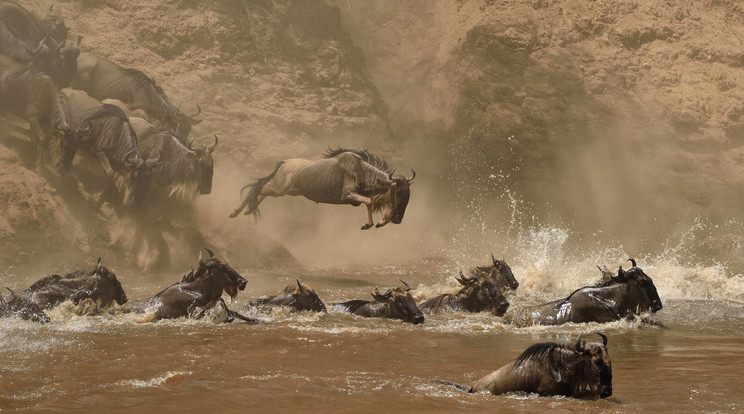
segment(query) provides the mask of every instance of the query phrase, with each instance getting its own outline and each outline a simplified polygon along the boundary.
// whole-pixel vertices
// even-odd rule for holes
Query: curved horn
[[[632,263],[632,267],[636,267],[636,263],[635,259],[631,258],[629,258],[628,261],[630,261]]]
[[[393,174],[395,173],[395,169],[393,169],[389,174],[388,179],[392,181],[393,179]]]
[[[54,4],[50,5],[49,9],[47,13],[47,15],[52,15],[53,5]]]
[[[405,291],[407,291],[407,292],[411,290],[411,289],[410,285],[409,285],[404,281],[400,279],[399,279],[405,286],[406,287]]]
[[[497,265],[497,261],[494,256],[492,252],[491,254],[493,265]]]
[[[210,152],[214,150],[218,144],[218,137],[215,133],[214,135],[215,140],[214,144],[210,147],[208,149]]]
[[[296,278],[296,281],[298,286],[300,290],[301,291],[305,290],[304,289],[299,279],[300,278]]]
[[[210,258],[213,258],[214,257],[214,253],[208,248],[205,247],[204,250],[205,250],[210,254]]]
[[[606,348],[608,342],[608,338],[607,337],[604,333],[598,332],[597,331],[597,335],[601,336],[603,340],[603,344]]]
[[[582,333],[580,333],[575,344],[575,351],[578,353],[583,353],[584,349],[584,348],[581,344]]]
[[[416,175],[416,174],[415,170],[411,169],[412,173],[412,177],[409,179],[406,180],[410,183],[409,184],[415,179]]]
[[[187,146],[188,149],[193,151],[193,150],[192,146],[196,139],[196,137],[193,137],[192,139]]]
[[[199,255],[199,259],[198,259],[200,267],[205,265],[204,259],[203,257],[203,253],[200,249]]]
[[[190,115],[189,118],[193,119],[194,118],[200,114],[202,110],[199,104],[197,104],[197,111],[194,115]]]

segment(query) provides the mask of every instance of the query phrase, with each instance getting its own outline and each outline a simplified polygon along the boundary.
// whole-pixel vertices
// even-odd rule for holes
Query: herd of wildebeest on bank
[[[212,144],[196,148],[188,137],[201,108],[192,116],[184,114],[152,79],[137,69],[125,68],[105,58],[81,51],[81,38],[66,46],[68,31],[61,16],[51,10],[41,19],[13,1],[0,0],[0,110],[28,121],[36,169],[66,174],[79,148],[99,161],[107,178],[104,191],[114,189],[114,198],[107,201],[134,208],[146,197],[152,180],[171,196],[187,200],[211,192],[214,163],[211,155],[220,140],[215,136]],[[376,287],[371,300],[357,299],[328,305],[360,317],[396,319],[415,324],[423,324],[426,316],[444,312],[487,312],[516,327],[614,321],[660,310],[663,306],[651,278],[631,258],[629,270],[600,268],[602,279],[595,285],[578,288],[567,297],[540,305],[511,308],[507,298],[520,286],[508,264],[491,256],[491,263],[455,276],[461,290],[440,295],[417,304],[406,281],[381,293]],[[117,276],[98,261],[95,266],[63,275],[45,276],[22,291],[0,295],[0,317],[16,317],[41,323],[51,321],[45,312],[70,301],[80,312],[93,316],[105,313],[140,313],[149,321],[178,318],[200,318],[215,307],[223,308],[223,322],[261,323],[229,309],[222,296],[236,297],[249,282],[208,248],[199,253],[197,268],[152,297],[130,302]],[[330,149],[316,161],[298,158],[281,161],[270,174],[243,188],[249,192],[230,218],[241,213],[259,215],[258,206],[268,196],[300,195],[318,203],[366,205],[368,215],[362,229],[402,223],[416,171],[409,178],[395,173],[382,158],[366,150]],[[442,382],[470,392],[486,391],[495,394],[517,391],[595,399],[612,395],[612,373],[606,335],[599,333],[602,342],[582,342],[580,334],[575,344],[539,343],[528,348],[518,358],[469,386]],[[276,295],[252,300],[249,306],[259,309],[281,305],[294,311],[327,312],[326,305],[311,287],[299,280]],[[372,212],[382,213],[379,223],[373,223]]]

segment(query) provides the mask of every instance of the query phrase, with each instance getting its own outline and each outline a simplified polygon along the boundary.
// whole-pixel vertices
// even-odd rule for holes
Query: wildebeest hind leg
[[[239,207],[235,209],[233,213],[229,215],[229,218],[233,218],[237,217],[240,213],[247,205],[249,202],[249,198],[247,195],[243,202],[239,205]]]

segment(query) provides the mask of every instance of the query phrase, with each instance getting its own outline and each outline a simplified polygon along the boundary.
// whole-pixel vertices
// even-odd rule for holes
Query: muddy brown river
[[[626,321],[604,324],[572,324],[556,327],[513,328],[488,314],[445,313],[427,317],[423,325],[356,317],[331,306],[326,314],[292,313],[285,310],[258,310],[247,305],[250,299],[275,293],[301,275],[326,303],[368,297],[375,286],[390,287],[402,278],[412,285],[417,300],[457,288],[453,275],[460,264],[442,259],[421,259],[405,265],[346,269],[325,269],[296,273],[243,271],[250,284],[230,307],[264,322],[259,325],[215,324],[208,320],[181,320],[146,322],[143,316],[115,314],[95,317],[77,315],[69,302],[51,312],[52,323],[42,326],[15,319],[0,320],[0,407],[5,411],[32,412],[127,412],[147,406],[165,412],[392,412],[544,412],[741,412],[744,408],[744,388],[741,383],[744,366],[744,304],[741,299],[742,276],[731,276],[719,267],[686,268],[673,262],[647,260],[638,264],[654,279],[665,308],[652,317],[668,327],[663,329]],[[532,343],[549,341],[573,343],[580,332],[605,331],[613,366],[613,397],[597,401],[518,394],[499,396],[467,394],[434,381],[441,380],[469,384],[513,359]],[[559,275],[540,269],[540,264],[511,265],[522,286],[508,299],[515,306],[556,299],[600,276],[587,260]],[[150,277],[119,275],[131,300],[147,297],[168,283],[153,283]],[[0,282],[14,286],[21,277],[8,271]]]

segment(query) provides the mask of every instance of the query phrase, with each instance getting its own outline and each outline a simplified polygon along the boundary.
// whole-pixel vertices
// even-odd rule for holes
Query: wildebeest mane
[[[388,173],[391,171],[387,164],[385,160],[375,154],[370,152],[366,149],[361,150],[355,149],[351,149],[343,148],[339,147],[334,149],[329,147],[327,151],[323,154],[324,158],[332,158],[342,153],[346,152],[350,152],[362,158],[363,160],[376,168]]]
[[[347,309],[348,312],[353,313],[357,310],[363,306],[372,302],[366,300],[360,299],[356,299],[358,300],[353,300],[337,304]]]
[[[135,87],[142,87],[153,86],[160,95],[162,95],[162,90],[156,85],[154,80],[148,76],[143,72],[137,69],[133,68],[122,68],[122,70],[133,82]]]
[[[532,345],[523,352],[520,356],[515,359],[513,366],[517,368],[527,361],[530,360],[541,360],[549,362],[550,357],[556,350],[563,351],[571,351],[564,345],[556,343],[538,343]]]

